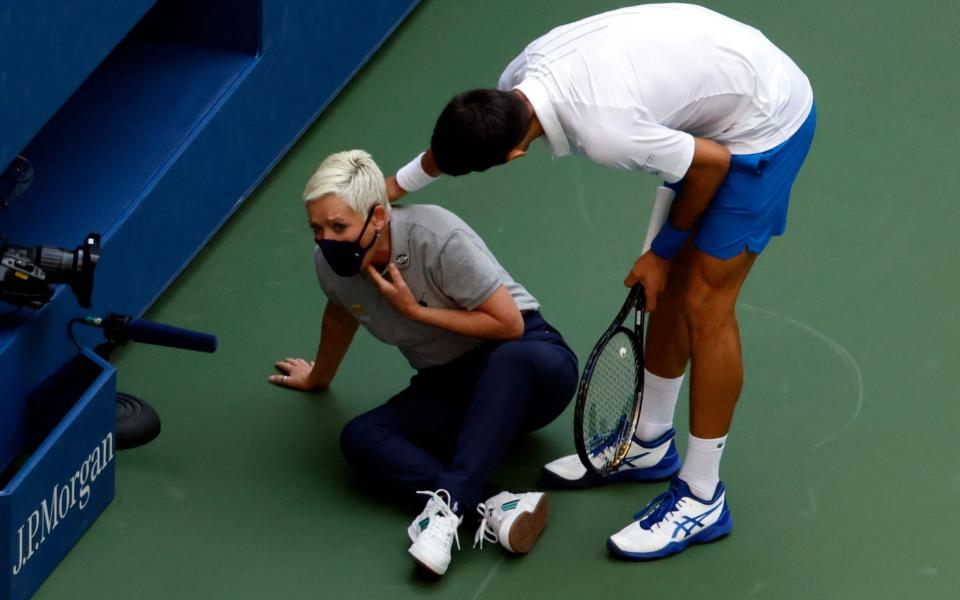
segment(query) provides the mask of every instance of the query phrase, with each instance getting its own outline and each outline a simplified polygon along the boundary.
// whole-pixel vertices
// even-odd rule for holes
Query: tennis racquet
[[[625,302],[614,320],[595,345],[587,361],[578,387],[574,419],[574,434],[577,453],[588,470],[602,476],[617,469],[628,453],[639,415],[643,396],[645,296],[642,283],[632,287]],[[657,190],[643,248],[645,254],[667,216],[675,192],[661,185]]]

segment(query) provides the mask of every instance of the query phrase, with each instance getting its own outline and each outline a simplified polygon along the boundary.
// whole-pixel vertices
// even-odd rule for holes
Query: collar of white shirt
[[[530,102],[543,129],[554,157],[562,157],[570,154],[569,142],[563,130],[544,83],[537,79],[528,78],[524,80],[514,88],[522,93]]]

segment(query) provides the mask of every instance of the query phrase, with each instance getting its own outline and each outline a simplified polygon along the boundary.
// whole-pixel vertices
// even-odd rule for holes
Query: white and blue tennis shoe
[[[555,488],[576,489],[624,481],[658,481],[668,479],[676,475],[682,465],[676,450],[675,441],[675,429],[671,429],[656,440],[645,442],[634,437],[630,450],[618,469],[604,477],[599,476],[587,470],[577,454],[562,457],[547,464],[541,469],[544,482]]]
[[[725,490],[723,482],[719,482],[712,498],[707,500],[696,497],[683,480],[674,477],[668,491],[658,496],[643,510],[635,515],[635,521],[608,539],[608,550],[616,557],[631,560],[648,560],[666,557],[682,551],[690,545],[710,542],[725,536],[731,531],[733,523],[725,498]]]

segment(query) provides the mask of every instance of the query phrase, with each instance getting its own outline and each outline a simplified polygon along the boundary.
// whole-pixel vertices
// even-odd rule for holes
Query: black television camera
[[[90,233],[76,249],[71,251],[62,248],[43,246],[28,248],[11,245],[4,239],[0,239],[0,300],[18,306],[40,307],[49,301],[54,291],[50,284],[65,283],[70,286],[82,307],[90,308],[95,268],[100,256],[100,234]]]
[[[21,307],[39,308],[49,301],[54,292],[50,284],[63,283],[70,285],[81,306],[87,308],[91,306],[94,270],[100,257],[100,235],[90,232],[81,245],[72,251],[57,247],[41,246],[29,248],[12,245],[4,238],[0,237],[0,300]],[[33,182],[33,168],[29,160],[18,155],[0,175],[0,209],[5,208],[12,199],[22,194]]]

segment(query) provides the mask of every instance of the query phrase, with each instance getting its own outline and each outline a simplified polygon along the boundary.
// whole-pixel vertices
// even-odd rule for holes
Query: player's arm
[[[651,250],[645,252],[637,259],[623,284],[630,287],[639,282],[644,285],[647,311],[656,310],[657,297],[666,284],[672,259],[684,244],[691,230],[697,224],[725,178],[730,166],[730,152],[723,146],[710,140],[695,137],[693,158],[686,172],[681,193],[673,202],[669,215],[655,239]]]
[[[397,174],[386,178],[386,184],[389,202],[394,202],[408,193],[420,189],[442,174],[434,159],[431,148],[427,150],[405,166],[400,169]]]
[[[708,139],[695,137],[693,158],[685,176],[681,192],[673,203],[669,215],[669,223],[679,231],[688,231],[696,225],[715,195],[726,176],[729,169],[731,154],[725,147]]]
[[[328,300],[322,319],[320,340],[314,362],[309,362],[299,358],[289,358],[277,362],[275,366],[285,374],[269,376],[269,382],[288,387],[304,390],[325,389],[329,387],[350,345],[359,324],[345,307]]]
[[[367,268],[368,276],[381,292],[401,314],[412,320],[463,335],[485,339],[507,340],[519,338],[524,333],[524,324],[522,315],[507,287],[502,284],[483,302],[472,310],[425,307],[417,303],[412,293],[406,285],[396,265],[390,264],[388,268],[389,281],[371,267]]]

